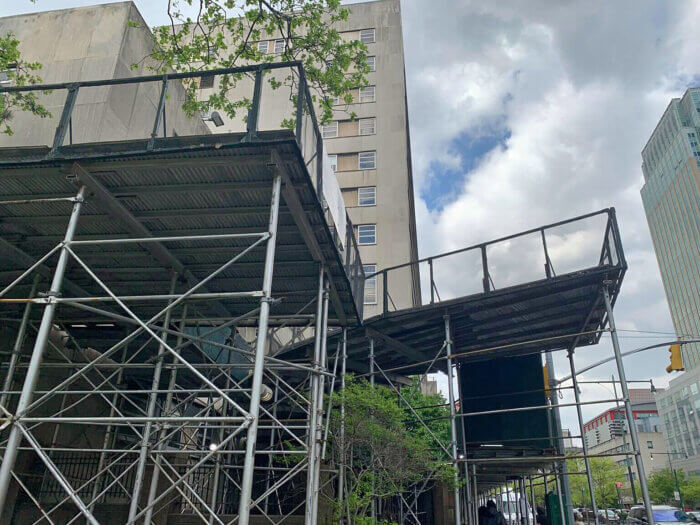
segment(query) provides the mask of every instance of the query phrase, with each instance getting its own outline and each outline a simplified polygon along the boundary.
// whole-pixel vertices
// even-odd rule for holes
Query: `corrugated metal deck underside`
[[[255,143],[242,142],[242,134],[157,139],[155,150],[146,152],[146,141],[78,145],[62,148],[60,160],[35,160],[47,155],[44,147],[0,151],[0,201],[74,196],[78,188],[70,176],[75,161],[94,178],[154,237],[263,232],[268,230],[273,172],[270,166],[272,149],[278,152],[332,276],[335,298],[331,303],[330,317],[357,324],[358,316],[348,280],[301,155],[291,132],[263,132]],[[63,239],[72,203],[66,202],[0,205],[0,290]],[[318,265],[284,197],[281,202],[273,285],[273,315],[294,315],[315,297],[318,284]],[[169,269],[141,244],[77,245],[74,250],[117,295],[168,294],[170,283]],[[252,243],[255,238],[168,242],[163,244],[197,280],[201,280]],[[261,289],[265,251],[264,242],[206,284],[206,292],[247,292]],[[75,240],[140,237],[113,216],[100,200],[88,194]],[[202,318],[229,318],[239,316],[258,306],[258,297],[197,301],[193,306]],[[105,292],[75,262],[69,266],[64,296],[105,296]],[[60,308],[59,319],[81,322],[97,321],[93,315],[64,305]],[[160,310],[165,303],[129,303],[140,317],[146,318]],[[27,297],[31,277],[16,288],[8,297]],[[22,307],[3,306],[4,317],[16,316]],[[50,270],[42,268],[45,278],[39,290],[46,290]],[[180,282],[177,292],[182,294],[193,283]],[[109,303],[98,303],[94,306],[105,308]],[[303,313],[313,313],[313,306]]]
[[[529,354],[570,347],[580,332],[591,332],[579,338],[577,346],[596,344],[601,336],[599,332],[606,324],[604,305],[601,300],[600,290],[604,282],[608,282],[612,301],[616,298],[624,271],[623,267],[606,265],[493,291],[466,296],[429,305],[392,312],[365,320],[363,326],[348,333],[348,368],[365,374],[369,369],[368,358],[368,337],[374,337],[376,363],[385,370],[397,369],[395,373],[405,375],[423,373],[443,345],[445,338],[444,316],[449,314],[452,327],[453,354],[458,354],[456,361],[488,360],[497,357]],[[435,366],[444,370],[444,361],[438,361]]]

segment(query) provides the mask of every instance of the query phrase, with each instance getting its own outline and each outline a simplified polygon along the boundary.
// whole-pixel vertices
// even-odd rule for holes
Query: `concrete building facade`
[[[349,5],[351,12],[346,20],[336,22],[334,26],[344,40],[359,40],[367,46],[369,69],[366,86],[352,90],[352,104],[340,99],[335,101],[333,120],[322,127],[322,136],[330,167],[335,171],[348,214],[353,224],[366,275],[418,259],[412,170],[400,2],[396,0],[375,0]],[[393,310],[420,305],[421,299],[418,266],[414,266],[390,272],[388,309]],[[294,106],[285,90],[276,91],[264,82],[261,102],[260,129],[275,129],[282,118],[294,116]],[[383,311],[383,277],[377,276],[366,281],[364,316],[371,317]],[[224,115],[218,126],[208,123],[211,133],[226,133],[246,130],[246,123],[242,112],[233,118]],[[259,49],[269,55],[280,54],[286,44],[273,34],[258,42]],[[232,97],[250,97],[254,83],[251,78],[240,80],[231,92]],[[205,100],[218,89],[219,79],[211,79],[210,83],[199,85],[198,96]],[[288,73],[282,70],[274,77],[283,84]]]
[[[43,83],[100,80],[111,78],[132,77],[150,74],[149,61],[143,59],[151,53],[153,46],[151,33],[133,2],[120,2],[110,4],[22,15],[0,18],[0,34],[12,33],[19,39],[22,56],[26,61],[42,63],[42,68],[39,72]],[[81,90],[75,103],[70,134],[64,143],[76,143],[146,138],[150,136],[159,99],[160,83],[86,88]],[[51,113],[50,117],[41,119],[27,112],[14,111],[9,123],[14,135],[0,135],[0,146],[50,146],[66,99],[67,90],[54,90],[50,93],[39,95],[39,100]],[[167,136],[208,133],[207,127],[200,117],[188,118],[180,106],[184,96],[183,85],[178,82],[170,82],[168,87],[171,95],[166,102]],[[2,85],[11,84],[11,80],[3,80]]]
[[[362,260],[367,274],[418,259],[409,129],[400,4],[399,0],[380,0],[349,5],[352,12],[346,21],[339,23],[338,28],[344,38],[357,38],[367,46],[371,72],[367,75],[368,86],[358,89],[354,105],[337,104],[333,122],[323,128],[327,150],[336,166],[336,172],[349,215],[356,229]],[[389,285],[390,299],[389,310],[420,305],[420,289],[417,266],[391,272]],[[367,283],[365,293],[365,318],[382,312],[383,283],[380,277]],[[357,114],[357,120],[349,120],[350,113]]]
[[[648,432],[640,431],[638,435],[640,443],[640,452],[645,471],[648,477],[652,472],[668,468],[669,464],[669,458],[664,437],[661,432]],[[618,436],[593,446],[588,450],[592,454],[610,454],[620,452],[631,452],[631,445],[629,437]],[[635,462],[631,457],[627,458],[613,457],[617,464],[624,466],[626,471],[625,480],[619,480],[622,482],[629,483],[629,476],[627,473],[628,466],[631,467],[633,480],[638,480],[639,476],[636,467]],[[675,459],[671,459],[674,466],[678,469]]]

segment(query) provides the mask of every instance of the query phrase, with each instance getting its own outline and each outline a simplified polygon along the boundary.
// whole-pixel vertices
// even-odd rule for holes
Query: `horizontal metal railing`
[[[241,75],[253,75],[252,93],[245,122],[245,136],[242,140],[248,143],[261,142],[259,126],[264,91],[263,86],[265,73],[289,68],[295,74],[296,88],[295,96],[290,92],[289,98],[295,103],[295,121],[294,134],[305,165],[314,186],[318,201],[323,210],[325,219],[349,281],[354,301],[360,316],[362,316],[364,280],[364,273],[352,224],[346,212],[346,235],[343,243],[323,195],[323,166],[324,144],[304,69],[300,61],[257,64],[239,67],[97,80],[18,86],[0,86],[0,93],[25,92],[49,93],[58,90],[66,90],[66,96],[49,151],[46,155],[46,159],[60,159],[66,142],[73,146],[73,115],[81,89],[149,83],[160,83],[159,97],[145,151],[157,151],[157,138],[167,138],[167,99],[169,82],[222,76],[235,78]],[[283,129],[282,122],[284,115],[280,115],[279,131]]]
[[[479,255],[481,260],[481,292],[488,293],[497,289],[492,278],[492,274],[489,270],[489,260],[487,249],[498,244],[502,244],[531,235],[539,235],[543,270],[541,277],[545,279],[552,279],[556,276],[547,242],[547,232],[552,230],[599,216],[607,216],[600,254],[597,266],[618,266],[622,269],[627,269],[614,208],[607,208],[598,211],[524,231],[489,241],[476,244],[455,250],[382,269],[373,274],[367,275],[366,279],[379,279],[378,289],[381,285],[382,301],[382,312],[386,313],[400,309],[392,296],[392,274],[400,270],[418,267],[422,264],[427,264],[430,304],[442,301],[437,287],[435,267],[438,261],[444,261],[467,252],[473,252]]]

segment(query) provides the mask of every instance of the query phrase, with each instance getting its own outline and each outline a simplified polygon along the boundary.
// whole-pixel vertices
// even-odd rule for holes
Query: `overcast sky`
[[[610,206],[616,206],[629,268],[616,309],[618,328],[635,331],[621,333],[624,350],[670,339],[670,335],[646,333],[655,331],[670,334],[672,328],[639,192],[643,183],[640,151],[670,100],[699,82],[700,32],[700,2],[688,0],[569,1],[565,0],[406,0],[402,2],[420,256],[431,255]],[[657,387],[668,384],[666,349],[643,353],[626,360],[628,379],[653,379]],[[102,3],[91,0],[20,0],[0,4],[0,15]],[[593,241],[583,233],[569,234],[558,239],[561,265],[566,263],[567,254],[582,252]],[[511,258],[494,281],[498,287],[531,264],[541,270],[541,261],[524,256]],[[135,2],[150,25],[164,23],[166,0],[139,0]],[[612,354],[606,338],[600,346],[577,351],[577,367]],[[586,385],[583,395],[609,399],[610,393],[600,386]],[[614,367],[605,365],[587,374],[586,379],[609,378]],[[574,410],[563,410],[564,425],[576,428]],[[596,405],[584,408],[584,417],[591,417],[604,409]],[[557,374],[564,375],[568,366],[559,355]]]

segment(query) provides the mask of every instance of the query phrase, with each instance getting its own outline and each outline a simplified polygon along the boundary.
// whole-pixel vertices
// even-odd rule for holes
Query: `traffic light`
[[[548,369],[546,365],[543,366],[543,371],[544,389],[546,397],[550,397],[549,373]]]
[[[683,364],[681,352],[681,346],[678,344],[674,344],[669,347],[670,357],[670,364],[666,369],[667,373],[671,373],[673,371],[685,371]]]

